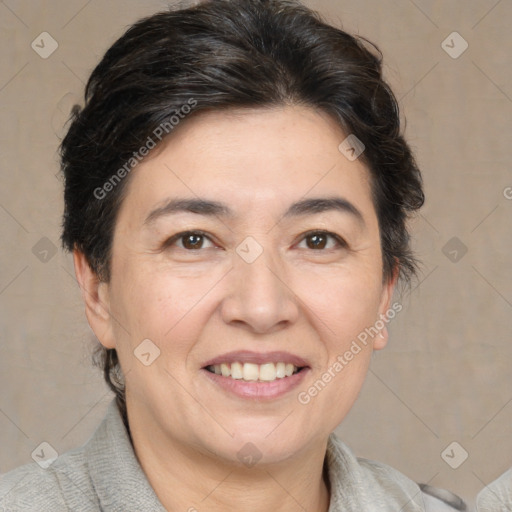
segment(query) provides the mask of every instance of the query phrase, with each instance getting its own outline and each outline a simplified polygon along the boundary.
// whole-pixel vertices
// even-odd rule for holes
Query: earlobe
[[[380,330],[379,334],[375,337],[373,347],[374,350],[381,350],[385,348],[387,344],[388,340],[388,331],[386,326],[384,326],[384,328]]]
[[[91,268],[84,254],[76,249],[73,252],[73,257],[76,277],[80,287],[85,306],[86,317],[91,328],[102,345],[108,348],[115,348],[115,344],[111,326],[112,325],[109,304],[108,283],[102,282]]]

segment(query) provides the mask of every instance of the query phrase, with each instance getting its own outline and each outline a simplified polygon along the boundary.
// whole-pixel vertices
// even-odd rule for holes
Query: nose
[[[254,333],[271,333],[284,328],[297,321],[299,313],[298,298],[294,292],[292,284],[282,264],[265,249],[262,254],[253,262],[247,262],[241,257],[236,256],[233,270],[229,274],[230,280],[227,293],[221,305],[221,314],[224,321],[229,324],[245,327]]]

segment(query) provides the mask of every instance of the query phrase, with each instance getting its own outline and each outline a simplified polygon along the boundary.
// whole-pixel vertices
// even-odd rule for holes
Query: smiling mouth
[[[206,370],[212,373],[236,380],[242,380],[248,382],[271,382],[289,377],[303,370],[306,367],[298,367],[290,363],[279,362],[275,363],[271,362],[262,364],[234,362],[235,363],[225,363],[206,366]]]

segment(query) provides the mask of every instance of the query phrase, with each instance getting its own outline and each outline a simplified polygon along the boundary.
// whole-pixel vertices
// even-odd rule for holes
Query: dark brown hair
[[[409,213],[421,207],[424,200],[420,173],[410,149],[401,132],[397,101],[382,76],[382,55],[377,47],[362,37],[351,35],[324,22],[318,14],[293,0],[216,0],[203,2],[193,7],[157,13],[134,24],[113,44],[93,71],[87,83],[83,108],[75,107],[68,132],[61,145],[61,160],[65,181],[65,204],[62,239],[65,249],[82,251],[92,268],[103,281],[110,280],[110,256],[116,217],[136,154],[159,129],[182,111],[183,106],[195,102],[191,117],[205,110],[248,107],[265,108],[290,104],[302,105],[326,112],[337,121],[346,135],[353,134],[366,146],[361,159],[369,167],[374,202],[379,222],[383,259],[383,274],[388,280],[397,268],[403,281],[408,282],[415,271],[415,262],[411,253],[406,222]],[[116,351],[101,348],[99,362],[103,368],[106,381],[116,394],[119,404],[124,407],[124,386]]]

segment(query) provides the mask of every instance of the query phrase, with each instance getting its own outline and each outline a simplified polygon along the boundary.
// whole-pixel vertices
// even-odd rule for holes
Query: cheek
[[[341,422],[353,405],[363,385],[371,359],[373,339],[368,329],[378,320],[381,287],[378,276],[367,280],[360,274],[339,273],[328,279],[311,281],[307,289],[304,312],[309,315],[309,320],[319,336],[321,349],[326,352],[320,367],[315,368],[310,387],[300,390],[304,393],[299,396],[299,402],[322,413],[328,427],[333,429]]]
[[[218,280],[211,276],[194,279],[187,277],[177,277],[177,272],[162,272],[148,266],[146,271],[141,264],[136,268],[123,268],[124,275],[131,278],[119,279],[114,289],[111,311],[116,320],[114,324],[119,351],[134,350],[143,339],[151,339],[163,352],[168,352],[171,345],[173,359],[179,358],[180,352],[185,353],[196,340],[208,314],[208,292]]]
[[[127,268],[124,275],[131,277],[118,281],[111,305],[111,311],[115,319],[113,323],[116,341],[116,347],[127,385],[127,392],[142,399],[150,395],[156,399],[166,400],[163,390],[176,385],[170,376],[182,375],[186,368],[186,361],[192,347],[199,337],[205,321],[207,301],[200,300],[211,286],[206,286],[209,279],[192,281],[180,279],[163,273],[141,272],[139,266],[139,275]]]
[[[304,312],[312,311],[311,320],[324,335],[324,339],[331,345],[342,349],[344,344],[358,336],[364,330],[377,321],[382,289],[379,276],[375,271],[357,272],[347,269],[337,272],[331,272],[329,276],[320,276],[299,279],[297,287],[301,290],[298,294],[305,306]]]

